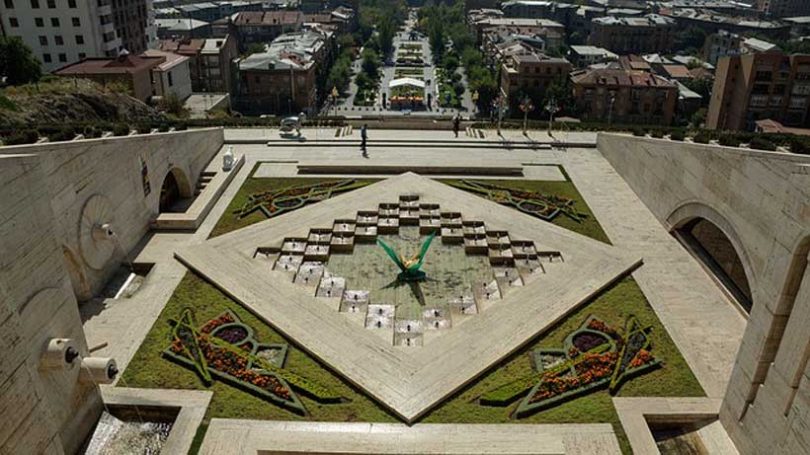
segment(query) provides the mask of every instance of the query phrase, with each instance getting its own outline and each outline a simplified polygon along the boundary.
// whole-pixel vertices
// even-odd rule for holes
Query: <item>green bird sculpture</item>
[[[397,278],[401,281],[422,281],[426,276],[424,272],[420,270],[424,260],[425,255],[429,248],[432,241],[436,234],[434,232],[424,241],[419,252],[415,255],[409,258],[396,253],[392,247],[387,244],[382,240],[378,238],[377,242],[384,250],[387,254],[395,263],[401,271]]]

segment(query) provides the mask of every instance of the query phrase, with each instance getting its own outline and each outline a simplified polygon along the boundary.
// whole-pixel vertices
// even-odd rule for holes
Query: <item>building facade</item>
[[[677,29],[673,20],[656,14],[651,14],[641,17],[619,17],[611,16],[592,19],[592,29],[588,40],[589,44],[607,49],[618,54],[638,54],[667,52],[672,50]]]
[[[810,117],[808,113],[810,94],[810,55],[795,55],[789,56],[778,53],[752,53],[722,58],[718,63],[715,80],[705,126],[711,129],[732,130],[753,130],[758,119],[772,119],[792,127],[810,127]]]
[[[529,96],[537,106],[541,103],[549,85],[556,81],[565,80],[573,66],[564,58],[551,57],[539,52],[534,52],[529,48],[525,48],[521,51],[513,52],[505,56],[501,71],[501,87],[508,96],[511,105],[517,106],[525,96]]]
[[[182,101],[189,97],[192,93],[192,88],[190,66],[190,58],[182,55],[156,50],[149,50],[144,53],[144,56],[153,57],[162,57],[166,60],[152,70],[152,81],[153,95],[164,99],[171,95]]]
[[[42,64],[43,71],[47,72],[89,57],[113,57],[117,55],[122,46],[122,41],[116,32],[113,5],[110,0],[87,1],[74,0],[4,0],[0,4],[0,17],[2,21],[2,28],[6,35],[20,37]]]
[[[111,0],[114,23],[117,35],[121,40],[121,47],[133,54],[140,54],[146,50],[148,41],[147,30],[149,23],[149,11],[152,9],[151,0]]]
[[[803,0],[756,0],[757,9],[773,17],[783,17],[806,16],[810,15],[810,2]]]
[[[678,99],[678,88],[676,84],[648,71],[623,69],[595,69],[581,71],[572,73],[571,78],[575,98],[583,120],[632,125],[639,124],[649,124],[670,125],[673,121]]]
[[[190,61],[191,83],[194,92],[222,93],[232,93],[234,89],[233,72],[233,62],[238,56],[238,46],[234,35],[227,35],[219,38],[170,40],[162,40],[158,46],[161,50],[189,57]]]

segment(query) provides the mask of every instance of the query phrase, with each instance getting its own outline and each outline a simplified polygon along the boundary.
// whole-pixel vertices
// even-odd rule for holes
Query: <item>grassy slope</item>
[[[619,396],[703,396],[702,389],[635,282],[629,277],[621,281],[510,358],[495,367],[469,386],[425,416],[423,422],[467,423],[476,422],[518,422],[522,423],[605,422],[614,425],[624,452],[629,452],[629,446],[607,392],[603,391],[590,394],[518,421],[510,420],[509,415],[516,405],[506,408],[483,407],[475,403],[474,398],[493,387],[530,372],[529,351],[538,347],[559,347],[563,339],[591,313],[620,329],[627,314],[635,314],[642,322],[653,326],[654,354],[666,362],[663,368],[628,382],[621,389]],[[162,359],[160,353],[168,344],[169,327],[167,321],[187,306],[194,307],[199,324],[230,308],[255,330],[257,338],[263,342],[284,342],[282,336],[192,272],[183,279],[125,372],[121,386],[200,389],[204,388],[193,372]],[[340,390],[352,401],[338,405],[321,405],[302,397],[303,402],[311,414],[310,420],[391,422],[397,419],[301,350],[292,348],[288,356],[287,369]],[[215,394],[205,419],[218,417],[289,420],[303,419],[229,386],[215,382],[211,389]],[[607,237],[571,182],[497,181],[499,185],[552,193],[578,200],[576,208],[590,216],[580,224],[561,215],[553,223],[607,243]],[[242,187],[211,235],[218,235],[262,220],[263,216],[255,214],[239,221],[232,211],[244,202],[248,194],[296,184],[303,184],[317,179],[250,179]],[[199,440],[205,432],[203,427],[198,435]]]

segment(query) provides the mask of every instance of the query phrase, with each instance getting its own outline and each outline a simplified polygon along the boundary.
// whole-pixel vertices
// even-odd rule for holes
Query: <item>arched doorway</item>
[[[705,218],[697,217],[682,224],[676,228],[678,236],[704,265],[711,271],[720,283],[737,302],[746,313],[750,313],[753,303],[753,297],[750,283],[743,262],[734,245],[727,235],[717,225]]]
[[[159,212],[163,213],[172,212],[183,212],[187,207],[187,202],[192,196],[189,180],[183,171],[176,167],[170,170],[166,175],[163,181],[161,188],[159,203]]]

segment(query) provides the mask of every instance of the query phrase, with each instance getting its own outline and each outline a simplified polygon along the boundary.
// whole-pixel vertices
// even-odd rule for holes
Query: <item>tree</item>
[[[685,29],[676,36],[675,45],[676,50],[685,51],[690,54],[698,53],[700,49],[704,46],[707,36],[705,31],[701,28],[692,26]]]
[[[395,26],[393,22],[390,18],[385,18],[380,21],[377,28],[379,45],[383,57],[387,59],[393,49],[393,40],[395,33]]]
[[[264,53],[266,51],[266,47],[264,44],[258,43],[252,43],[247,47],[246,54],[249,55],[260,53]]]
[[[372,79],[376,79],[378,75],[378,70],[381,64],[378,54],[372,49],[367,48],[363,51],[362,58],[362,70]]]
[[[0,78],[5,78],[7,84],[12,85],[24,84],[38,81],[42,74],[40,62],[36,59],[31,51],[23,42],[19,37],[0,37]]]

